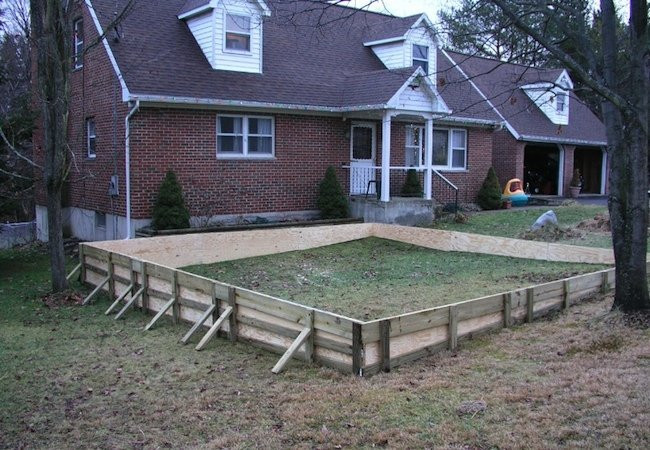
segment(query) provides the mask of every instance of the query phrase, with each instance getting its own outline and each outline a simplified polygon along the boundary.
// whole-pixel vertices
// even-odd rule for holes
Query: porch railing
[[[350,170],[349,182],[350,180],[350,195],[375,195],[381,192],[381,166],[358,166],[342,165],[342,168]],[[459,188],[437,170],[432,169],[432,178],[436,178],[442,182],[437,185],[443,186],[451,196],[445,196],[439,189],[433,188],[436,185],[432,179],[432,197],[441,203],[448,204],[443,198],[454,198],[453,204],[454,214],[458,211]],[[426,169],[422,167],[390,166],[388,170],[404,174],[409,170],[413,169],[422,174],[423,177],[426,176]]]

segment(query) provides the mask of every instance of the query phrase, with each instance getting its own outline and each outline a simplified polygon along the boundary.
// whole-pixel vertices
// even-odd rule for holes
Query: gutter
[[[518,140],[523,141],[546,143],[580,145],[595,146],[599,147],[603,146],[607,146],[607,141],[594,141],[575,139],[559,139],[541,136],[525,135],[520,135]]]
[[[131,239],[132,235],[131,224],[131,200],[130,177],[130,118],[139,110],[140,104],[140,100],[136,98],[135,104],[125,117],[125,181],[126,189],[125,187],[126,195],[126,240]]]

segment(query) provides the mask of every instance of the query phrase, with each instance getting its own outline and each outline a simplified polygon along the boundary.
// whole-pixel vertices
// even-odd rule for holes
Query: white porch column
[[[433,174],[432,167],[433,138],[433,118],[426,118],[425,143],[425,166],[424,189],[424,196],[426,200],[432,200],[432,178]]]
[[[381,202],[387,202],[390,200],[390,158],[391,136],[391,120],[392,114],[390,110],[385,110],[383,114],[382,123],[382,151],[381,186]]]

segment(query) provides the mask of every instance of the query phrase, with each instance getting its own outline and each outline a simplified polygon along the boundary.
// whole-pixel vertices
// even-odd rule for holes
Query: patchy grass
[[[366,380],[292,361],[285,374],[275,376],[269,371],[279,356],[245,345],[217,338],[201,354],[176,342],[188,328],[164,323],[147,334],[141,330],[150,318],[134,310],[117,322],[103,315],[107,298],[87,307],[69,306],[49,308],[40,300],[47,290],[47,256],[31,251],[1,251],[0,262],[0,448],[216,448],[331,448],[335,447],[484,448],[650,448],[650,376],[650,332],[629,326],[609,312],[612,298],[601,298],[575,307],[550,321],[541,321],[461,343],[457,354],[443,353]]]
[[[190,267],[185,270],[228,283],[259,291],[292,301],[363,320],[380,318],[470,299],[601,269],[607,266],[548,262],[469,253],[436,251],[417,246],[376,238],[367,238],[361,240],[313,249]]]
[[[529,208],[494,211],[471,214],[465,223],[458,223],[452,220],[435,221],[433,227],[440,229],[497,236],[537,240],[552,241],[565,244],[608,248],[612,248],[611,233],[600,230],[575,229],[580,222],[592,219],[597,215],[607,214],[607,208],[596,206],[573,205],[567,206],[540,208]],[[530,228],[539,216],[547,210],[553,210],[557,215],[559,227],[565,232],[553,233],[549,237],[548,233],[530,233]]]

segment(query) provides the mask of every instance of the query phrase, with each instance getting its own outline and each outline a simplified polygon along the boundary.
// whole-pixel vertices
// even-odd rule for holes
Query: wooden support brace
[[[390,320],[384,320],[379,323],[380,349],[381,367],[382,372],[390,372],[391,368],[390,355]]]
[[[309,335],[305,343],[305,361],[309,363],[314,362],[314,350],[315,344],[314,339],[315,335],[314,330],[314,325],[315,311],[311,309],[305,317],[305,327],[309,327],[312,331]]]
[[[195,324],[191,328],[183,337],[180,341],[184,346],[188,342],[191,337],[205,322],[213,313],[213,311],[217,309],[217,306],[213,304],[208,307],[208,308]]]
[[[199,351],[203,349],[208,343],[216,333],[227,317],[228,318],[230,316],[233,310],[230,306],[228,306],[208,331],[195,348],[195,350]]]
[[[176,302],[176,297],[172,297],[160,310],[149,323],[145,326],[144,330],[146,331],[150,330],[153,325],[169,310],[169,308],[173,306]]]
[[[80,243],[79,248],[79,262],[81,266],[80,269],[80,275],[79,282],[84,283],[86,279],[85,257],[84,254],[84,245]]]
[[[602,273],[602,280],[600,292],[601,294],[605,294],[610,290],[609,281],[609,272],[605,271],[603,272]]]
[[[534,289],[530,288],[526,290],[527,302],[527,310],[526,321],[527,323],[531,323],[533,322],[534,312]]]
[[[111,305],[105,312],[105,316],[106,315],[110,314],[113,309],[131,292],[133,288],[133,284],[130,284],[124,291]]]
[[[563,283],[563,297],[562,306],[564,310],[568,309],[570,305],[570,284],[569,280],[564,280]]]
[[[72,269],[72,271],[66,276],[66,280],[69,282],[74,276],[80,270],[82,266],[82,265],[81,263],[77,265]]]
[[[449,343],[448,347],[450,351],[456,351],[458,344],[458,310],[456,306],[449,306]]]
[[[124,307],[117,314],[114,319],[117,320],[135,303],[138,297],[142,295],[144,288],[141,287],[132,297]]]
[[[356,322],[352,324],[352,363],[353,375],[358,376],[363,376],[363,353],[362,330],[362,325]]]
[[[82,305],[86,305],[108,282],[110,278],[111,277],[106,277],[101,281],[82,303]]]
[[[234,287],[230,286],[228,289],[228,304],[231,309],[232,307],[232,313],[229,318],[229,336],[231,341],[233,342],[237,341],[238,333],[237,312],[236,295],[236,291]]]
[[[175,269],[173,272],[172,279],[170,280],[171,286],[172,298],[179,298],[178,279],[178,273]],[[172,312],[173,322],[175,325],[179,323],[180,317],[180,302],[174,302]]]
[[[291,345],[272,369],[272,373],[276,374],[280,373],[284,368],[291,358],[298,350],[302,344],[306,341],[313,332],[313,330],[310,326],[306,326],[301,332]]]
[[[147,263],[143,261],[142,264],[141,278],[142,296],[141,309],[143,313],[147,314],[149,309],[148,281],[147,267]]]
[[[509,292],[504,294],[504,309],[503,307],[504,315],[504,328],[508,328],[512,326],[512,294]]]

